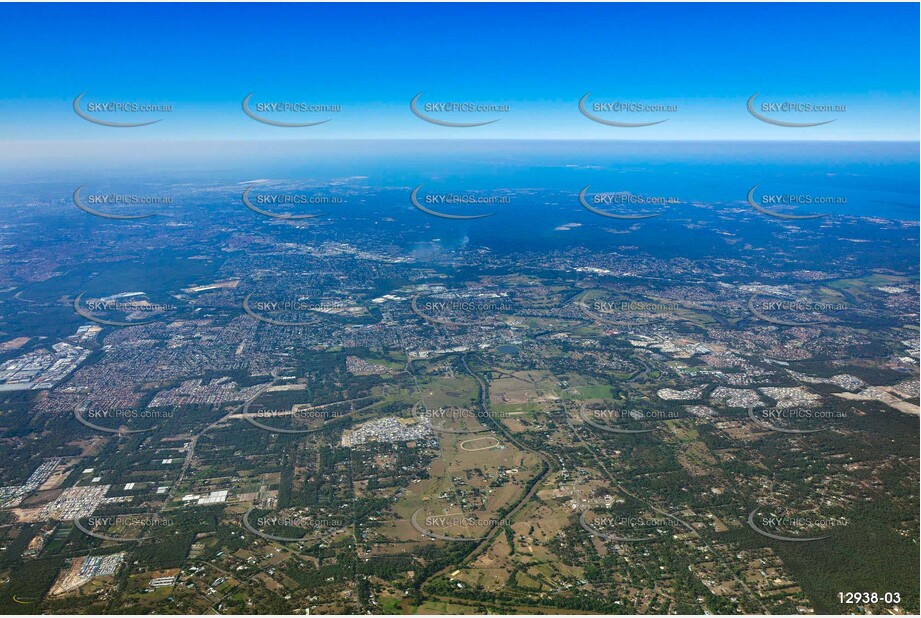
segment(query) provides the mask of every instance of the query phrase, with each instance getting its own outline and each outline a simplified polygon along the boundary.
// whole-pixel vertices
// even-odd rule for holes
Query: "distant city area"
[[[193,206],[232,201],[239,186],[187,189],[178,196],[190,212],[169,226],[139,222],[116,228],[69,212],[67,225],[90,226],[94,242],[62,239],[54,252],[34,239],[4,256],[36,266],[3,280],[6,323],[0,359],[5,466],[0,506],[4,520],[3,582],[50,611],[146,613],[170,607],[185,613],[254,611],[259,598],[281,613],[588,611],[607,613],[821,613],[839,610],[836,590],[854,590],[854,573],[899,596],[866,607],[896,613],[916,612],[918,598],[910,577],[917,559],[918,268],[905,257],[917,250],[917,221],[839,216],[817,224],[773,220],[738,202],[690,204],[672,221],[609,223],[556,191],[530,191],[527,201],[546,210],[540,219],[518,220],[534,238],[509,244],[488,227],[442,221],[410,208],[395,218],[379,211],[408,193],[343,179],[335,191],[367,203],[360,217],[271,221],[234,208],[214,221]],[[869,544],[887,546],[886,564],[871,576],[854,562],[871,550]],[[689,257],[683,247],[644,249],[652,236],[694,237]],[[815,570],[816,562],[854,564],[837,575]],[[15,218],[2,233],[12,241],[29,228]],[[580,227],[555,224],[562,217],[579,219]],[[137,245],[150,246],[148,258],[133,255]]]

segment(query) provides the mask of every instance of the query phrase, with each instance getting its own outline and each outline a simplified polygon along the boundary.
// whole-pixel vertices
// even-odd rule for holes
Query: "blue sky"
[[[677,140],[917,140],[919,135],[919,8],[917,4],[535,4],[409,4],[394,5],[240,4],[60,5],[0,4],[0,20],[4,24],[0,140],[85,141],[104,140],[382,138],[507,138]],[[511,110],[490,126],[465,129],[446,128],[423,122],[409,112],[409,99],[422,90],[426,100],[507,104]],[[290,129],[263,125],[246,117],[239,106],[243,97],[253,91],[261,101],[299,101],[342,106],[339,114],[310,114],[310,119],[335,118],[318,127]],[[77,118],[70,105],[82,91],[88,100],[171,104],[173,112],[116,118],[129,120],[163,118],[157,125],[128,129],[101,127]],[[832,124],[805,129],[780,127],[755,120],[745,109],[746,100],[759,91],[759,101],[788,101],[847,106],[843,113],[774,116],[791,121],[836,119]],[[592,101],[625,101],[677,106],[677,112],[604,116],[627,121],[670,119],[660,125],[638,128],[607,127],[581,116],[576,103],[588,91]],[[498,117],[455,114],[441,118],[460,121]],[[307,115],[296,114],[283,117],[296,121]]]

